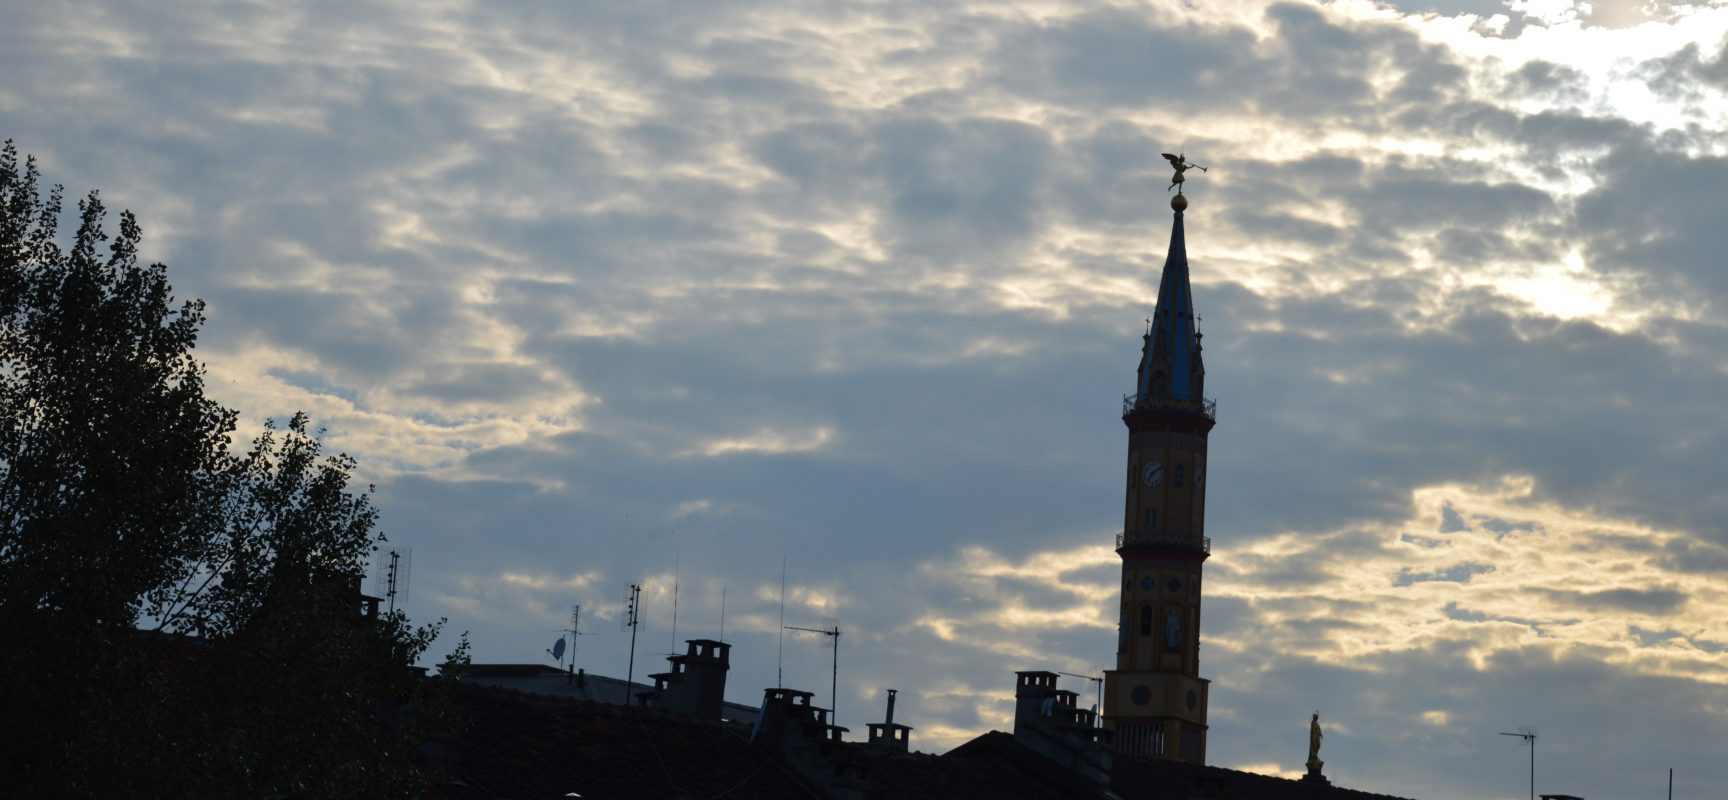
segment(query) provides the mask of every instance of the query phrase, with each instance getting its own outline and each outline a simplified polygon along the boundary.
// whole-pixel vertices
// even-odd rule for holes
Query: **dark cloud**
[[[1483,17],[1507,13],[1507,3],[1503,0],[1400,0],[1389,5],[1402,11],[1420,13],[1428,12],[1451,16],[1461,14],[1470,14]]]
[[[1493,565],[1475,564],[1459,564],[1445,569],[1427,573],[1417,572],[1407,569],[1401,570],[1395,581],[1396,586],[1406,586],[1427,581],[1437,581],[1457,583],[1468,583],[1473,576],[1492,572],[1496,569]]]
[[[1173,145],[1159,141],[1141,127],[1112,120],[1061,142],[1053,164],[1051,211],[1069,221],[1090,227],[1144,229],[1149,219],[1159,219],[1168,213],[1167,199],[1172,169],[1160,154]]]
[[[1439,231],[1433,239],[1435,255],[1444,262],[1460,265],[1487,263],[1494,260],[1509,261],[1523,261],[1535,264],[1552,264],[1560,260],[1561,254],[1550,241],[1518,241],[1498,231],[1492,230],[1448,227]]]
[[[1669,99],[1694,101],[1701,98],[1700,85],[1711,86],[1720,90],[1728,90],[1728,40],[1724,40],[1715,53],[1711,54],[1692,43],[1669,55],[1644,62],[1640,70],[1643,78],[1652,91]]]
[[[1036,127],[1008,120],[969,120],[953,126],[916,120],[892,121],[877,131],[887,195],[887,216],[881,233],[903,253],[948,260],[974,253],[987,256],[999,248],[1013,247],[1039,231],[1042,206],[1038,194],[1050,152],[1048,136]]]
[[[1721,254],[1728,251],[1728,230],[1719,223],[1728,207],[1720,188],[1728,179],[1728,158],[1689,155],[1645,146],[1618,147],[1599,161],[1600,183],[1578,200],[1578,225],[1584,234],[1591,266],[1606,272],[1633,276],[1639,286],[1711,308],[1728,292],[1728,274],[1721,269]]]
[[[1053,26],[1024,29],[1005,36],[991,60],[998,65],[994,83],[1005,90],[1058,102],[1111,108],[1157,106],[1179,112],[1252,110],[1296,120],[1314,120],[1337,114],[1369,119],[1378,112],[1377,104],[1435,103],[1456,93],[1466,73],[1443,49],[1424,43],[1405,28],[1389,24],[1337,22],[1314,7],[1280,2],[1265,12],[1273,33],[1264,38],[1246,28],[1162,19],[1154,14],[1116,9],[1067,18]],[[1400,78],[1389,93],[1376,89],[1370,77],[1383,77],[1389,69]]]
[[[1539,595],[1559,604],[1578,607],[1592,612],[1613,611],[1624,611],[1645,614],[1667,614],[1678,610],[1688,599],[1684,593],[1672,588],[1653,588],[1644,590],[1620,589],[1586,592],[1546,589],[1536,591]]]
[[[1155,102],[1176,108],[1239,108],[1244,102],[1245,89],[1266,75],[1266,66],[1256,60],[1257,39],[1248,29],[1163,20],[1140,12],[1113,9],[1065,19],[1049,27],[1027,27],[1006,34],[989,60],[998,69],[994,82],[1010,92],[1057,102],[1110,107],[1136,107]]]
[[[1523,96],[1576,106],[1587,100],[1589,95],[1588,77],[1579,69],[1538,59],[1529,61],[1506,76],[1508,88]]]
[[[1522,521],[1514,522],[1486,516],[1475,518],[1475,523],[1484,529],[1492,532],[1498,536],[1503,536],[1509,533],[1518,532],[1527,532],[1540,530],[1540,526],[1530,521]]]
[[[1594,115],[1571,109],[1561,110],[1548,109],[1532,113],[1523,112],[1479,99],[1462,99],[1430,106],[1414,105],[1394,115],[1394,124],[1399,128],[1466,140],[1476,144],[1510,144],[1518,150],[1519,161],[1536,169],[1545,180],[1560,181],[1577,172],[1580,160],[1597,158],[1611,148],[1645,140],[1650,134],[1650,126],[1619,117]],[[1494,165],[1456,165],[1474,171],[1491,171]]]
[[[1323,247],[1335,244],[1342,238],[1343,232],[1336,226],[1287,214],[1248,211],[1235,217],[1232,222],[1246,231],[1251,231],[1258,236],[1297,242],[1317,247]]]
[[[1477,180],[1466,180],[1459,174],[1444,175],[1433,169],[1401,170],[1388,170],[1363,190],[1356,205],[1363,215],[1363,224],[1376,231],[1415,231],[1452,224],[1478,229],[1527,224],[1555,212],[1553,199],[1543,192],[1520,184],[1492,184]]]
[[[1728,572],[1728,548],[1718,544],[1687,539],[1677,539],[1668,545],[1658,560],[1663,568],[1679,572],[1702,574],[1713,574]]]
[[[879,206],[885,211],[876,227],[879,237],[905,258],[949,260],[1013,247],[1038,234],[1044,221],[1047,200],[1041,195],[1053,149],[1047,134],[1031,125],[1003,119],[969,118],[950,123],[916,116],[893,116],[864,127],[827,123],[790,126],[760,138],[753,151],[785,181],[769,198],[771,208],[794,217],[831,219],[850,214],[860,201]]]

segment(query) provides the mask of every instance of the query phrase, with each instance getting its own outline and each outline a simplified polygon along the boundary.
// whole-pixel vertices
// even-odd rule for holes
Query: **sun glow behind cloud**
[[[1254,622],[1229,635],[1208,637],[1209,644],[1241,653],[1263,649],[1302,654],[1321,663],[1372,669],[1380,655],[1439,649],[1465,650],[1479,669],[1486,669],[1498,652],[1532,649],[1586,658],[1648,674],[1728,684],[1728,596],[1714,575],[1695,572],[1673,554],[1703,546],[1719,558],[1728,554],[1688,537],[1537,500],[1529,476],[1508,476],[1496,484],[1427,486],[1413,492],[1410,519],[1383,527],[1358,527],[1327,533],[1284,534],[1241,545],[1222,544],[1213,555],[1208,596],[1240,599],[1251,608]],[[1294,565],[1300,565],[1299,579],[1283,578]]]
[[[711,457],[740,453],[751,453],[771,456],[799,453],[809,453],[821,450],[837,437],[835,431],[831,427],[821,426],[804,430],[785,431],[768,428],[763,428],[745,435],[714,439],[702,445],[696,453]]]
[[[649,578],[652,609],[668,609],[673,573],[664,530],[679,529],[684,617],[712,630],[726,601],[740,698],[775,680],[779,555],[823,569],[790,581],[787,612],[804,622],[838,615],[848,631],[840,701],[850,719],[899,685],[921,748],[938,749],[1008,721],[1013,668],[1091,673],[1112,657],[1116,556],[1103,546],[1119,511],[1114,401],[1129,380],[1169,233],[1167,150],[1185,149],[1212,170],[1189,178],[1188,250],[1207,333],[1208,388],[1222,397],[1206,643],[1221,757],[1279,772],[1290,748],[1256,736],[1273,719],[1305,722],[1315,692],[1418,725],[1381,738],[1359,717],[1340,728],[1335,764],[1386,763],[1407,781],[1485,797],[1464,731],[1521,697],[1498,689],[1551,667],[1591,663],[1670,699],[1720,684],[1723,601],[1708,579],[1721,575],[1723,346],[1720,220],[1728,107],[1717,70],[1728,14],[1719,4],[1662,8],[1675,19],[1608,29],[1572,2],[1481,16],[1400,11],[1396,3],[872,4],[834,10],[764,2],[680,7],[675,26],[654,3],[592,6],[383,3],[317,9],[122,5],[72,21],[40,3],[0,33],[5,130],[68,185],[138,211],[181,291],[212,301],[205,342],[213,393],[249,420],[304,409],[379,482],[391,536],[416,544],[419,613],[450,614],[500,661],[538,653],[573,601],[615,624],[621,586]],[[613,623],[582,647],[625,663]],[[1710,721],[1688,716],[1669,748],[1709,739]],[[811,646],[793,682],[826,673],[828,655]],[[1374,669],[1415,686],[1373,689]],[[1448,674],[1456,693],[1427,693]]]
[[[781,78],[806,87],[831,87],[826,98],[867,118],[895,99],[954,88],[970,78],[965,58],[949,58],[950,70],[864,70],[911,47],[930,48],[937,40],[889,26],[862,13],[823,25],[779,14],[763,35],[787,49],[771,59]],[[550,61],[535,49],[515,44],[508,55],[462,56],[471,32],[445,24],[433,39],[456,58],[440,69],[461,83],[481,83],[537,104],[554,104],[577,89],[606,101],[581,103],[558,111],[601,134],[618,154],[633,148],[621,134],[656,119],[661,101],[616,66],[573,51]],[[1689,17],[1689,25],[1616,30],[1528,28],[1513,46],[1444,17],[1402,17],[1383,7],[1345,3],[1332,12],[1378,25],[1407,25],[1430,40],[1485,60],[1470,67],[1482,76],[1538,57],[1573,66],[1600,86],[1643,86],[1619,61],[1568,62],[1564,53],[1663,52],[1719,35],[1721,13],[1702,9]],[[1486,176],[1509,170],[1522,178],[1513,149],[1458,142],[1432,132],[1393,133],[1374,126],[1331,125],[1317,132],[1222,108],[1200,107],[1184,119],[1190,130],[1206,130],[1220,156],[1251,141],[1256,156],[1281,165],[1333,154],[1348,154],[1377,170],[1394,160],[1460,158],[1481,167]],[[1594,320],[1623,331],[1637,325],[1604,283],[1582,276],[1576,251],[1553,263],[1498,268],[1493,264],[1445,265],[1463,274],[1463,285],[1491,288],[1529,303],[1539,313]],[[1120,304],[1128,295],[1107,282],[1063,280],[1069,247],[1060,247],[1048,257],[1026,263],[1027,269],[991,273],[927,272],[922,285],[947,290],[976,289],[969,294],[1008,311],[1036,310],[1061,319],[1083,304]],[[659,201],[646,191],[657,181],[690,181],[759,191],[783,179],[736,147],[718,147],[679,162],[632,158],[619,160],[620,174],[631,178],[595,209],[647,211]],[[452,249],[484,249],[503,255],[493,242],[458,237],[422,206],[424,192],[402,193],[378,206],[385,246],[435,258]],[[1236,241],[1216,237],[1206,247],[1239,260],[1218,273],[1261,291],[1278,292],[1294,285],[1282,261],[1327,259],[1328,250],[1250,236]],[[814,260],[857,275],[858,266],[893,257],[868,203],[817,225],[837,247]],[[556,323],[570,336],[641,339],[671,320],[647,306],[572,309]],[[1042,103],[1027,103],[997,92],[991,114],[1037,123],[1058,147],[1082,140],[1092,125]],[[406,188],[485,161],[472,146],[432,156],[393,179]],[[1243,2],[1208,20],[1214,31],[1231,21],[1248,27],[1268,53],[1276,50],[1279,30],[1260,4]],[[1122,259],[1161,248],[1156,235],[1094,239],[1088,248],[1104,258]],[[1037,13],[990,17],[995,25],[1061,27],[1080,16],[1065,4],[1052,4]],[[801,452],[822,444],[747,438],[718,440],[704,451]],[[1362,224],[1345,206],[1308,203],[1295,210],[1297,217],[1336,227]],[[493,358],[527,359],[506,324],[474,322],[483,339],[502,343]],[[986,359],[1028,352],[1026,343],[988,339],[955,355],[961,359]],[[673,60],[693,82],[722,73],[727,64],[685,57]],[[1604,97],[1597,108],[1667,125],[1678,122],[1645,107],[1618,106]],[[741,132],[772,130],[779,122],[722,108],[715,118],[745,124]],[[739,230],[747,251],[772,258],[774,237]],[[399,448],[392,462],[435,467],[445,459]],[[1395,67],[1370,76],[1373,92],[1393,92],[1402,72]],[[328,283],[337,267],[300,274],[307,286]],[[1211,212],[1227,219],[1243,208],[1225,195]],[[1170,22],[1188,17],[1190,11],[1173,6],[1160,11]],[[321,263],[313,252],[284,255],[310,265]],[[219,354],[216,363],[237,376],[246,372]],[[513,135],[527,122],[492,119]],[[1051,225],[1042,241],[1060,242],[1062,226]],[[1216,181],[1228,188],[1232,169],[1226,161]],[[476,196],[474,200],[494,200],[507,212],[509,198]],[[768,269],[763,288],[775,286],[778,270]],[[1637,102],[1681,108],[1649,95]],[[1593,185],[1584,182],[1566,190],[1572,197]],[[342,282],[352,284],[355,271],[342,267]],[[399,45],[386,42],[368,49],[375,54]],[[1169,123],[1156,114],[1145,120],[1155,126]],[[1578,36],[1599,45],[1579,49]],[[775,30],[810,34],[774,36]],[[387,284],[370,294],[389,294]],[[331,59],[355,55],[339,50]]]

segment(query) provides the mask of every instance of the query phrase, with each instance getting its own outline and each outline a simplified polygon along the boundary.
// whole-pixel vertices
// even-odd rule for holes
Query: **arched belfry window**
[[[1163,373],[1155,373],[1153,380],[1153,396],[1157,398],[1162,398],[1167,394],[1166,389],[1166,383]]]
[[[1140,622],[1139,627],[1141,636],[1148,636],[1152,634],[1153,616],[1152,608],[1149,604],[1141,606],[1140,613]]]
[[[1173,486],[1179,488],[1184,486],[1184,465],[1180,464],[1175,464],[1173,472]]]

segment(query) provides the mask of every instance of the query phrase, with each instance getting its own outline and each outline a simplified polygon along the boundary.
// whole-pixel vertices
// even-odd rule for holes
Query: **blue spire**
[[[1137,386],[1138,404],[1202,402],[1204,368],[1201,359],[1200,335],[1197,331],[1185,247],[1182,209],[1178,207],[1175,213],[1169,249],[1162,273],[1156,308],[1145,336]]]

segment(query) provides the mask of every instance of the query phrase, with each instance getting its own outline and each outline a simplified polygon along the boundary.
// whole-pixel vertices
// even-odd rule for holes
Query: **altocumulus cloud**
[[[762,3],[533,3],[26,4],[0,33],[0,132],[41,157],[52,178],[138,212],[181,293],[213,303],[204,345],[216,392],[251,420],[306,408],[378,483],[387,532],[417,552],[411,611],[471,629],[483,660],[534,659],[577,602],[595,625],[580,647],[590,669],[622,673],[626,638],[615,628],[624,584],[647,581],[646,658],[671,646],[674,575],[680,637],[720,632],[736,642],[735,699],[777,681],[821,690],[830,655],[811,639],[778,640],[781,556],[788,563],[787,623],[843,625],[840,718],[855,725],[895,686],[922,748],[941,749],[1010,720],[1013,668],[1091,673],[1112,659],[1122,443],[1112,400],[1128,387],[1168,233],[1165,151],[1182,148],[1213,170],[1190,181],[1189,248],[1222,423],[1213,438],[1204,675],[1214,678],[1212,760],[1274,772],[1299,769],[1307,712],[1324,710],[1329,771],[1350,786],[1438,798],[1513,795],[1525,764],[1494,731],[1537,723],[1554,791],[1626,796],[1653,787],[1668,764],[1695,794],[1728,779],[1707,744],[1722,741],[1728,515],[1724,285],[1728,11],[1720,5],[1537,2],[1109,4]]]

